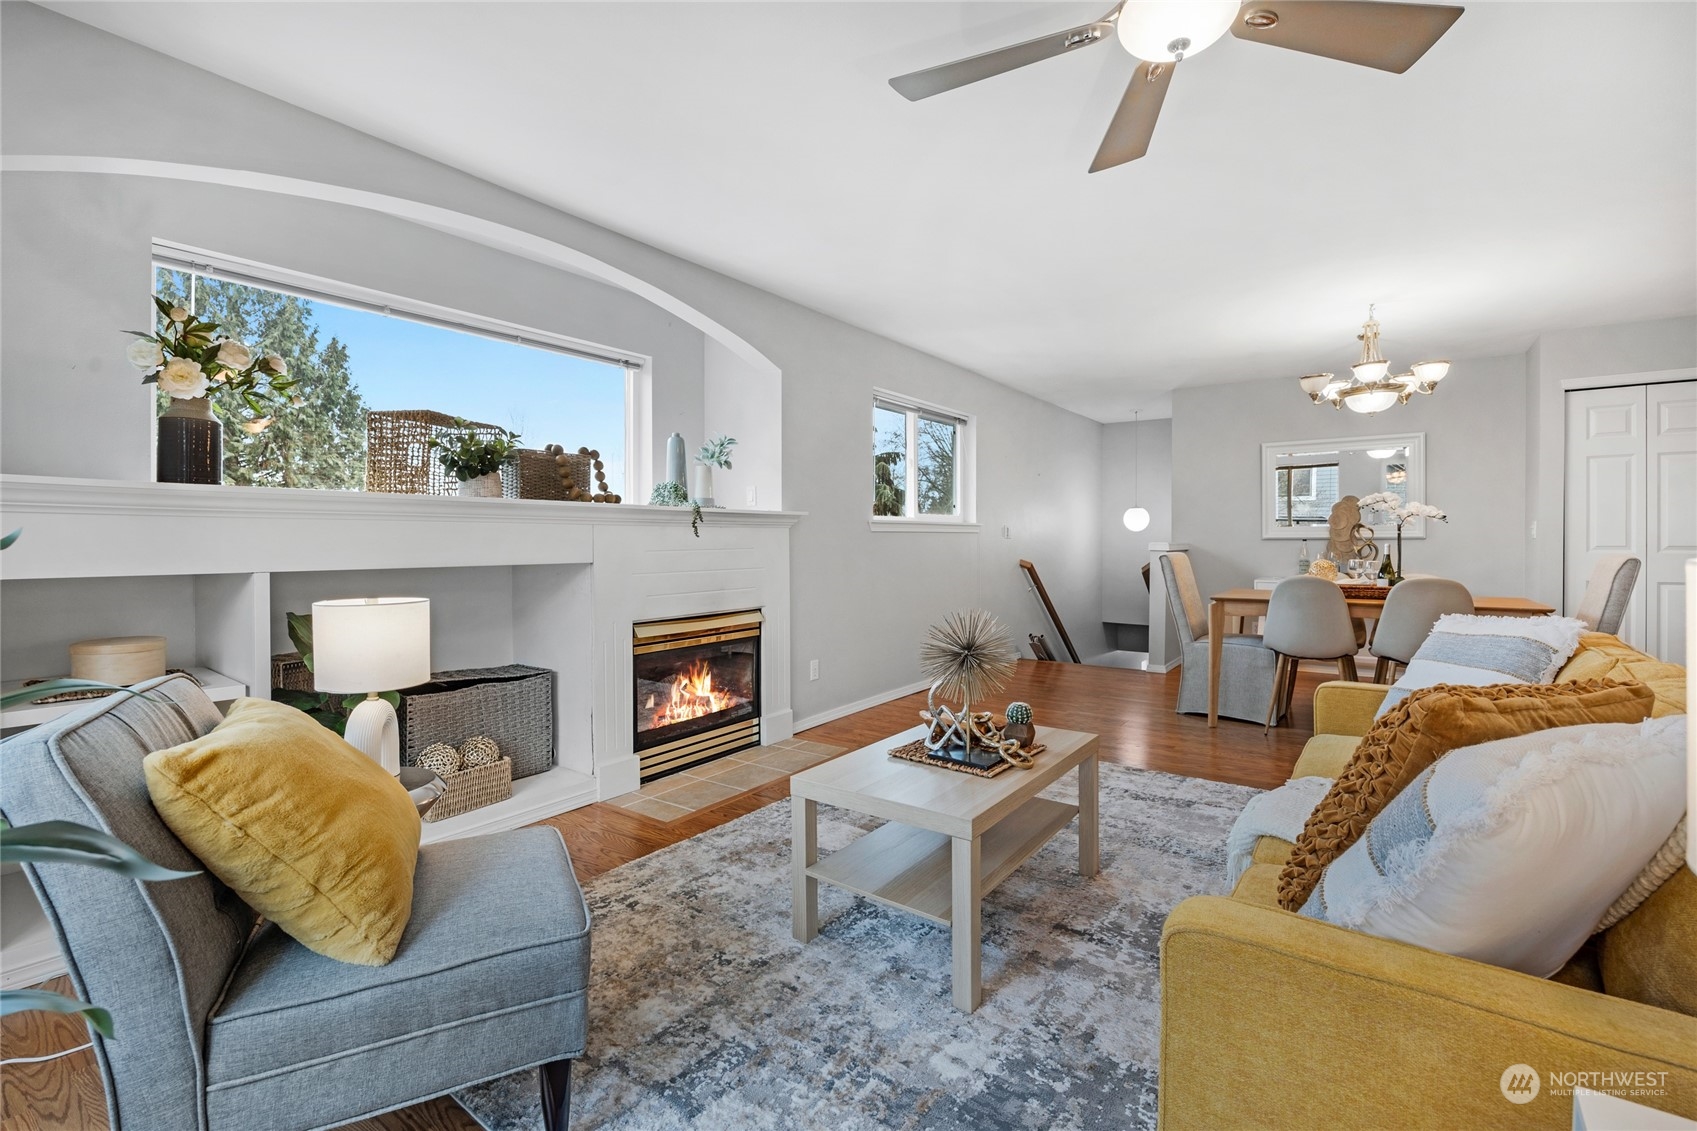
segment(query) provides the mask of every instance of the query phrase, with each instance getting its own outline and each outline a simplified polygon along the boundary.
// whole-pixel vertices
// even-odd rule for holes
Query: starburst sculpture
[[[931,628],[928,639],[920,651],[921,672],[934,683],[933,691],[966,704],[1000,689],[1014,672],[1017,657],[1005,629],[993,615],[983,610],[975,609],[952,613],[941,623]]]

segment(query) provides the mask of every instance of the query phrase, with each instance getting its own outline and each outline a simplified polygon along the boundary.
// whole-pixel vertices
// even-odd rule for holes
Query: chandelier
[[[1357,338],[1362,342],[1361,358],[1352,365],[1350,377],[1340,378],[1331,373],[1308,374],[1299,379],[1301,387],[1314,404],[1329,403],[1338,410],[1347,405],[1354,413],[1373,414],[1397,404],[1406,404],[1414,393],[1431,394],[1447,374],[1450,364],[1447,360],[1422,361],[1414,364],[1408,372],[1390,376],[1389,364],[1379,352],[1380,326],[1374,315],[1375,307],[1370,305],[1369,316]]]

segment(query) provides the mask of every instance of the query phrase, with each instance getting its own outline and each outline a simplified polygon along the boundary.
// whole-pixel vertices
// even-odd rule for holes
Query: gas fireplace
[[[759,706],[761,613],[750,611],[636,624],[633,631],[634,742],[643,781],[663,776],[761,743]]]

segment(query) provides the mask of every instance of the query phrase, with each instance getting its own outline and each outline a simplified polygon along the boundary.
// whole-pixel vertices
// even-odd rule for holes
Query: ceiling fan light
[[[1434,385],[1443,379],[1447,374],[1450,367],[1450,362],[1446,360],[1433,360],[1415,363],[1411,368],[1412,373],[1417,382],[1424,385]]]
[[[1140,507],[1133,507],[1126,510],[1121,518],[1127,530],[1135,533],[1143,531],[1150,525],[1151,519],[1150,513],[1147,509]]]
[[[1351,370],[1356,380],[1362,384],[1372,384],[1381,380],[1386,376],[1389,366],[1387,361],[1362,361],[1352,365]]]
[[[1345,402],[1352,411],[1363,414],[1373,414],[1390,407],[1398,401],[1398,394],[1391,390],[1381,389],[1360,393],[1350,397]]]
[[[1116,25],[1121,44],[1133,56],[1152,63],[1174,62],[1180,54],[1190,58],[1215,42],[1227,31],[1240,9],[1239,0],[1145,0],[1126,4],[1121,10]]]

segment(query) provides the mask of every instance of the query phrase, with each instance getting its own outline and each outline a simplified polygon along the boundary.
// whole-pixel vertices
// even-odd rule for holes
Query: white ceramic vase
[[[458,494],[463,497],[498,498],[503,495],[501,476],[497,470],[468,480],[461,480],[458,485]]]
[[[691,468],[691,500],[701,506],[714,506],[713,490],[713,466],[697,463]]]

